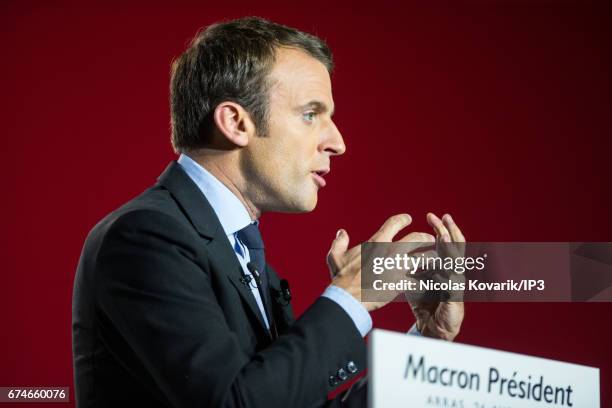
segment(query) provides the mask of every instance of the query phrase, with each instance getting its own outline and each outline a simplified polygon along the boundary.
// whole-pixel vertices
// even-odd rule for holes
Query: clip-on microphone
[[[290,302],[292,298],[292,296],[290,290],[288,281],[286,279],[282,279],[280,282],[280,296],[276,298],[276,301],[283,306],[287,306]]]

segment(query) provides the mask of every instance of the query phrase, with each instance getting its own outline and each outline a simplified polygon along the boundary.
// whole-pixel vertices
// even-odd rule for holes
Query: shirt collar
[[[249,225],[252,221],[247,209],[234,193],[230,191],[227,187],[214,176],[186,154],[181,154],[177,161],[206,197],[218,217],[226,235],[231,235]]]

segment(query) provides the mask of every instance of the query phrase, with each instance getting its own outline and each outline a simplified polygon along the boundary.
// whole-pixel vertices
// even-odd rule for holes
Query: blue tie
[[[265,249],[263,240],[257,224],[253,223],[237,232],[237,235],[241,242],[248,248],[250,259],[256,266],[261,278],[262,291],[264,294],[265,299],[262,299],[266,309],[270,305],[269,290],[269,285],[268,278],[265,267],[265,254],[264,249]]]
[[[237,232],[237,236],[241,241],[249,250],[250,259],[255,264],[260,275],[265,275],[265,255],[264,251],[265,247],[258,226],[253,223]]]

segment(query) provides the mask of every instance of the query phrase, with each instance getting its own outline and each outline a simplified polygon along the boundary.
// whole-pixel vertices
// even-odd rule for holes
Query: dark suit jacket
[[[339,405],[349,402],[361,404],[365,398],[363,390],[353,391],[350,399],[327,401],[326,396],[338,380],[338,370],[343,369],[352,378],[347,366],[351,361],[359,370],[365,367],[365,344],[353,322],[340,306],[326,298],[319,298],[295,321],[290,306],[272,302],[273,311],[281,336],[273,341],[264,326],[260,313],[250,289],[240,282],[241,267],[215,213],[202,193],[176,162],[172,162],[160,177],[157,184],[106,217],[91,231],[85,243],[76,274],[73,298],[73,350],[77,404],[81,407],[160,406],[185,407],[295,407]],[[277,296],[279,281],[277,274],[268,268],[272,299]]]

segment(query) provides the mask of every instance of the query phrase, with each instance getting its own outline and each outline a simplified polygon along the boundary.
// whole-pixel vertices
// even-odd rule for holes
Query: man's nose
[[[335,124],[331,120],[331,125],[324,139],[323,143],[322,150],[331,153],[331,155],[342,155],[346,150],[346,146],[342,136]]]

